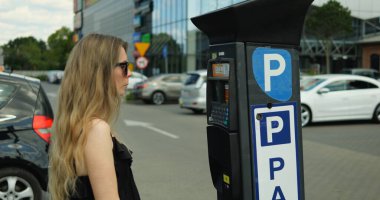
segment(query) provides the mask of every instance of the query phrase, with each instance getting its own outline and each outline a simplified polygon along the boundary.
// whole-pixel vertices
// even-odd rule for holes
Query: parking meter
[[[210,58],[207,68],[207,132],[209,163],[212,180],[217,192],[217,200],[292,199],[304,199],[303,160],[300,115],[299,68],[299,55],[300,39],[306,12],[313,0],[256,0],[237,4],[226,8],[192,18],[193,24],[208,36],[210,43]]]

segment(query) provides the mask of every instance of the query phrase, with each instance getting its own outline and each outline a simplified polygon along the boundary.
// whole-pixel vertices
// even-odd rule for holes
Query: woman
[[[90,34],[78,42],[71,52],[67,62],[59,94],[58,110],[55,122],[55,130],[52,136],[50,155],[49,182],[49,190],[52,200],[80,199],[115,200],[131,200],[140,199],[130,168],[132,160],[131,155],[127,148],[116,140],[110,126],[115,120],[121,99],[125,92],[129,79],[127,55],[126,50],[128,45],[120,39],[115,37],[97,34]]]

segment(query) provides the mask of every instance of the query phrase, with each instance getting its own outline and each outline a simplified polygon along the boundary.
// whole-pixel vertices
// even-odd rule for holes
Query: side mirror
[[[319,90],[318,91],[317,93],[319,94],[323,94],[331,92],[329,91],[331,90],[327,88],[323,88]]]

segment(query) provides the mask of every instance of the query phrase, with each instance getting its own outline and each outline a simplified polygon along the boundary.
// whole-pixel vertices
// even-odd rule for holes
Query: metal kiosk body
[[[207,87],[207,131],[209,162],[212,180],[217,192],[218,200],[286,200],[304,199],[303,161],[300,114],[299,69],[299,55],[298,51],[305,15],[312,0],[256,0],[238,4],[213,12],[192,18],[192,22],[209,37],[210,45],[210,59],[208,64]]]

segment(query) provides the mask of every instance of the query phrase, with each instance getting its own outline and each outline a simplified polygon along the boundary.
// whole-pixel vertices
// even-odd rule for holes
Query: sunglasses
[[[123,71],[123,75],[126,76],[128,75],[128,70],[129,62],[127,61],[122,62],[118,63],[114,66],[119,67],[121,67]]]

